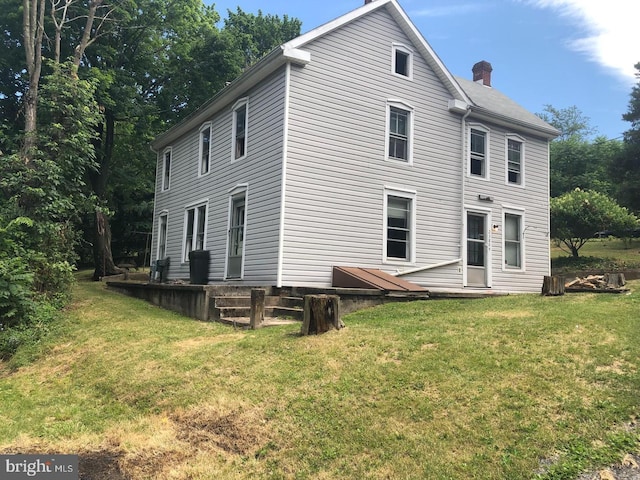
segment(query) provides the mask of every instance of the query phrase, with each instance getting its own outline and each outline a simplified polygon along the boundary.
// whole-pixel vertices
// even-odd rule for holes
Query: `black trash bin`
[[[210,251],[206,250],[194,250],[189,253],[190,277],[190,284],[205,285],[208,283],[209,266],[210,260]]]

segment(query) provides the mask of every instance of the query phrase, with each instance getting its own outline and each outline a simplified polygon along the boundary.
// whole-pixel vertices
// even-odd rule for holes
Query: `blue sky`
[[[534,113],[540,113],[547,103],[559,109],[576,105],[590,120],[599,133],[609,138],[619,138],[631,125],[620,118],[627,112],[631,89],[636,83],[633,66],[640,61],[640,40],[636,24],[640,14],[640,3],[636,0],[400,0],[400,5],[453,75],[470,78],[473,64],[481,60],[489,61],[493,66],[492,85]],[[288,0],[218,0],[214,6],[224,19],[228,8],[235,11],[238,6],[247,12],[296,17],[302,21],[302,33],[306,32],[362,5],[365,0],[308,0],[292,2]]]

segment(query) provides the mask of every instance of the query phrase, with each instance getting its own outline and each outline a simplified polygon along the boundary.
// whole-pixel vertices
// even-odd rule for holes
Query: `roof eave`
[[[470,109],[474,118],[487,120],[505,127],[511,127],[524,132],[551,140],[559,136],[561,132],[550,126],[548,128],[537,125],[494,112],[485,108],[471,104]]]
[[[279,68],[288,62],[300,64],[308,63],[309,59],[303,52],[281,46],[276,48],[247,70],[196,110],[184,118],[177,124],[155,138],[151,143],[151,148],[156,152],[166,147],[181,136],[198,127],[209,119],[218,111],[234,101],[242,94],[273,73]]]

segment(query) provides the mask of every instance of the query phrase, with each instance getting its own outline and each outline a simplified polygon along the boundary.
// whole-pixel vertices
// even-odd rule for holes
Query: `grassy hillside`
[[[640,412],[640,352],[639,331],[640,283],[633,281],[631,295],[583,294],[548,297],[527,295],[469,301],[447,300],[391,304],[345,316],[346,329],[321,336],[299,337],[297,325],[249,331],[194,321],[105,290],[101,283],[79,282],[68,318],[55,337],[40,345],[41,355],[29,362],[31,352],[22,352],[9,364],[0,365],[0,452],[53,452],[81,454],[82,479],[253,479],[257,478],[488,479],[572,478],[591,463],[602,464],[619,461],[626,452],[640,451],[638,433],[627,426]]]
[[[590,239],[579,251],[580,258],[571,258],[569,254],[552,243],[551,253],[552,259],[552,266],[555,273],[569,272],[579,270],[599,270],[611,272],[617,272],[632,269],[640,269],[640,238],[620,239],[612,237],[597,239]]]

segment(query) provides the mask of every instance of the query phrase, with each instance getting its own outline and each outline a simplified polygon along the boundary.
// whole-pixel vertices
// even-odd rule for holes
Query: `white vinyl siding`
[[[416,49],[385,9],[380,9],[305,46],[313,59],[307,66],[292,69],[282,277],[282,285],[330,286],[332,265],[361,266],[381,269],[389,273],[453,260],[460,257],[460,194],[451,194],[460,191],[461,161],[460,117],[449,113],[446,100],[451,95],[421,56],[413,55],[413,82],[404,81],[390,71],[390,45],[397,43]],[[414,192],[419,202],[414,204],[415,240],[411,245],[413,261],[385,261],[386,235],[385,199],[381,192],[387,184],[400,193]],[[388,159],[389,110],[391,105],[411,112],[410,142],[411,162]],[[455,264],[402,277],[423,285],[461,286],[463,276]]]

